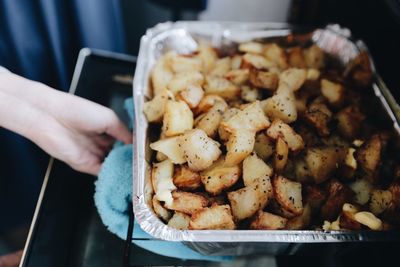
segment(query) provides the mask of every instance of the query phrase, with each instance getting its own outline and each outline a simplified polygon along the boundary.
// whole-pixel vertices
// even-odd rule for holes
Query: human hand
[[[50,155],[65,162],[75,169],[79,171],[95,175],[99,172],[102,161],[116,139],[129,144],[132,140],[132,135],[125,125],[121,122],[113,111],[103,106],[76,96],[57,91],[40,83],[30,81],[14,75],[6,81],[7,87],[12,89],[3,90],[3,94],[8,94],[8,102],[0,101],[0,106],[6,106],[6,110],[14,110],[7,115],[11,118],[5,122],[3,126],[23,135],[35,143]]]

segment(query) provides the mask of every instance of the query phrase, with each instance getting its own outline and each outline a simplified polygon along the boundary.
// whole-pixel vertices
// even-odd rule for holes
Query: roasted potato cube
[[[148,122],[157,122],[161,121],[165,112],[165,108],[168,100],[170,99],[171,93],[166,89],[165,89],[161,91],[156,95],[155,95],[153,99],[144,103],[143,111],[145,115]]]
[[[172,69],[174,73],[181,73],[192,72],[201,71],[202,69],[202,64],[201,60],[195,57],[188,56],[184,55],[176,55],[172,57],[171,56],[170,63],[171,69]]]
[[[187,131],[184,135],[180,136],[180,140],[181,148],[188,163],[189,168],[194,171],[199,171],[204,170],[211,166],[213,162],[217,160],[221,154],[221,150],[219,148],[219,143],[208,137],[204,131],[200,129],[192,129],[194,130]]]
[[[225,164],[228,166],[233,166],[238,164],[244,160],[253,150],[255,141],[255,133],[247,130],[241,130],[243,131],[238,131],[231,134],[227,143],[226,144],[227,153],[226,155]]]
[[[242,85],[248,81],[249,79],[250,72],[249,69],[232,69],[226,73],[225,78],[237,85]]]
[[[349,188],[345,185],[334,179],[329,182],[328,188],[328,192],[329,190],[327,201],[323,205],[321,209],[321,214],[322,218],[330,221],[336,218],[339,214],[345,202],[346,203],[351,202],[354,196],[354,192]]]
[[[265,57],[275,63],[280,69],[284,69],[288,68],[288,61],[287,56],[284,49],[280,47],[276,44],[274,43],[270,43],[272,44],[266,44],[264,47],[263,53]]]
[[[166,160],[158,163],[153,163],[151,174],[151,179],[156,198],[160,201],[164,201],[166,205],[167,204],[172,204],[173,200],[171,192],[176,189],[175,185],[173,183],[173,173],[174,169],[173,164],[170,160]]]
[[[306,68],[307,66],[303,53],[302,48],[300,47],[293,47],[289,49],[288,48],[287,54],[290,67],[302,68]]]
[[[274,163],[275,171],[279,173],[281,173],[284,169],[287,163],[288,159],[288,154],[289,150],[288,145],[284,140],[283,138],[279,137],[276,142],[276,145],[274,157]]]
[[[240,110],[236,108],[229,108],[223,113],[221,122],[226,122],[231,118],[240,112]],[[219,136],[221,140],[226,141],[229,139],[230,134],[220,123],[218,130]]]
[[[175,75],[169,82],[167,86],[168,89],[175,95],[179,93],[179,92],[188,88],[188,86],[193,85],[202,86],[204,82],[204,76],[199,72],[183,72],[185,73],[180,73]]]
[[[275,140],[279,139],[277,138],[282,138],[287,144],[290,150],[294,152],[298,152],[304,148],[304,142],[301,136],[294,131],[290,126],[279,119],[275,119],[270,126],[267,131],[267,135],[271,138]]]
[[[189,225],[189,229],[194,230],[205,230],[203,229],[212,230],[232,230],[236,228],[232,215],[230,205],[215,205],[209,208],[205,208],[193,214],[190,220]]]
[[[373,72],[371,66],[371,65],[367,51],[362,51],[353,61],[348,64],[347,65],[343,75],[346,77],[350,77],[354,83],[358,86],[363,87],[370,85],[373,76]]]
[[[376,135],[371,136],[369,140],[364,143],[356,152],[356,158],[359,165],[366,174],[366,178],[370,180],[370,181],[374,181],[376,177],[381,161],[382,147],[383,146],[382,141],[379,135],[375,134]]]
[[[307,71],[304,69],[295,68],[291,68],[284,71],[280,74],[279,80],[279,84],[284,83],[294,91],[296,91],[300,89],[306,80],[307,76]]]
[[[167,225],[178,230],[187,230],[189,227],[190,216],[184,213],[176,211],[170,220],[169,220]]]
[[[303,183],[308,183],[313,182],[313,179],[310,171],[307,164],[303,158],[297,158],[293,161],[294,169],[294,175],[296,179],[294,179],[298,182]]]
[[[358,210],[354,205],[347,203],[345,203],[342,208],[342,212],[339,217],[339,223],[340,229],[355,230],[360,230],[361,228],[361,224],[357,221],[356,221],[354,216],[358,211]]]
[[[396,207],[400,208],[400,183],[399,181],[395,181],[389,186],[388,190],[391,192],[392,196],[392,201],[395,205]]]
[[[310,172],[316,183],[320,183],[330,178],[331,176],[338,168],[342,163],[344,159],[346,154],[346,150],[341,147],[336,147],[326,146],[324,147],[316,147],[308,149],[305,158],[308,168]]]
[[[244,159],[242,168],[243,170],[243,176],[242,174],[243,181],[245,186],[249,186],[251,184],[256,180],[259,178],[264,177],[271,177],[273,173],[273,169],[269,166],[261,159],[254,153],[252,153]]]
[[[227,105],[224,99],[221,97],[217,95],[205,95],[201,100],[197,107],[193,110],[194,114],[206,113],[207,112],[216,104],[219,103],[222,105],[228,106]]]
[[[218,95],[225,99],[233,99],[237,98],[240,94],[240,88],[225,78],[221,77],[213,76],[207,76],[206,79],[206,83],[204,87],[206,94],[211,94]]]
[[[250,225],[250,229],[255,230],[275,230],[284,229],[286,225],[287,221],[287,219],[283,217],[267,212],[264,212],[260,210],[252,221]]]
[[[204,42],[199,42],[198,53],[197,57],[201,60],[203,73],[208,73],[214,66],[214,65],[218,58],[218,56],[214,48]]]
[[[157,60],[153,69],[151,73],[151,80],[153,89],[153,93],[155,97],[157,95],[167,88],[167,86],[171,79],[172,79],[174,75],[172,69],[171,71],[170,62],[171,58],[175,56],[176,52],[172,51],[168,53],[167,53]]]
[[[201,173],[201,180],[204,185],[206,191],[212,195],[219,195],[222,191],[227,189],[234,185],[238,180],[241,174],[241,170],[239,166],[224,166],[224,160],[225,159],[221,158],[214,163],[211,167]]]
[[[262,132],[258,134],[257,133],[254,146],[254,150],[256,153],[262,160],[267,161],[271,156],[274,152],[275,146],[275,142],[263,132]]]
[[[304,118],[307,123],[314,128],[315,128],[320,136],[327,136],[330,134],[330,130],[328,125],[332,117],[332,113],[325,104],[321,103],[312,103],[306,111],[304,115]]]
[[[306,201],[310,206],[313,209],[319,209],[327,197],[326,192],[321,189],[320,186],[313,184],[315,185],[310,185],[306,187]]]
[[[200,85],[189,85],[187,88],[179,92],[177,98],[182,100],[187,103],[190,108],[192,109],[196,107],[200,102],[204,95],[204,92]]]
[[[214,105],[204,116],[195,123],[195,128],[202,129],[208,136],[212,137],[212,138],[216,136],[223,114],[227,108],[227,107],[226,103],[219,102]]]
[[[241,43],[238,48],[239,51],[245,53],[262,54],[263,52],[264,46],[262,43],[254,42],[248,42],[244,43]]]
[[[285,229],[292,230],[297,230],[306,229],[309,225],[311,221],[312,212],[311,208],[309,204],[306,204],[304,207],[303,211],[300,215],[290,219],[287,221]]]
[[[219,59],[215,62],[214,66],[209,73],[212,76],[216,76],[223,77],[230,71],[231,67],[231,58],[229,57],[226,57]]]
[[[343,101],[344,95],[344,88],[341,84],[332,82],[326,79],[322,79],[321,82],[321,94],[328,100],[330,104],[334,105],[338,105],[339,104]]]
[[[163,126],[164,132],[167,137],[178,135],[183,133],[187,130],[193,129],[193,114],[189,107],[186,103],[182,101],[178,101],[168,100],[166,105],[165,112],[163,120]]]
[[[221,125],[229,132],[233,133],[239,131],[245,131],[256,132],[267,128],[271,124],[261,108],[259,101],[255,101],[242,110],[225,122],[222,122]]]
[[[304,57],[307,67],[312,68],[318,69],[322,69],[324,67],[325,63],[325,56],[323,51],[315,44],[312,45],[312,46],[308,48],[303,50],[303,53]]]
[[[272,62],[272,61],[267,59],[263,56],[258,54],[248,53],[247,53],[243,55],[242,60],[242,67],[246,68],[251,67],[253,67],[257,69],[266,69],[274,67],[276,67],[276,63]]]
[[[349,186],[354,192],[355,193],[355,197],[354,198],[355,202],[361,205],[367,204],[370,198],[370,194],[372,189],[372,186],[368,180],[364,179],[357,179],[356,181],[352,182]]]
[[[370,210],[374,215],[378,215],[384,212],[392,201],[392,193],[388,190],[378,190],[376,189],[371,191],[371,200],[369,204]]]
[[[270,199],[272,198],[273,194],[271,183],[269,177],[264,177],[256,180],[250,185],[240,189],[236,191],[228,192],[227,194],[232,210],[233,215],[236,220],[242,220],[250,217],[254,215],[258,210],[262,210],[267,204]]]
[[[272,181],[274,192],[275,198],[280,205],[285,209],[289,211],[294,214],[299,215],[303,212],[302,193],[302,186],[300,183],[292,181],[280,175],[276,175]]]
[[[257,101],[260,97],[260,92],[258,89],[250,87],[250,86],[243,85],[242,87],[241,85],[241,97],[244,101],[248,102],[252,102]]]
[[[150,148],[156,151],[160,152],[168,158],[175,164],[182,164],[186,162],[183,152],[179,145],[179,137],[177,136],[173,137],[162,139],[150,144]]]
[[[381,220],[375,216],[375,215],[370,212],[364,211],[362,211],[355,214],[354,217],[356,221],[368,227],[373,230],[382,230],[383,225]]]
[[[189,169],[187,165],[181,165],[177,167],[176,166],[175,171],[173,177],[173,182],[176,187],[182,190],[188,190],[190,191],[198,189],[202,186],[201,178],[200,174]]]
[[[275,214],[285,218],[290,219],[294,218],[299,215],[297,215],[283,208],[276,199],[277,198],[274,198],[270,200],[268,204],[267,210]]]
[[[231,60],[231,69],[233,70],[240,69],[240,68],[242,64],[242,56],[238,54],[236,55],[234,55]]]
[[[286,123],[294,122],[297,118],[297,114],[296,103],[294,94],[290,88],[286,85],[279,87],[275,95],[270,98],[268,98],[265,106],[264,110],[267,116],[271,119],[280,119]]]
[[[365,119],[365,115],[361,113],[359,109],[358,108],[353,106],[349,106],[339,111],[335,116],[338,123],[337,125],[338,129],[341,135],[350,140],[356,138],[359,134],[362,124]]]
[[[315,81],[319,79],[320,75],[321,74],[319,70],[312,68],[308,68],[307,71],[307,76],[306,74],[307,78],[306,79],[310,81]]]
[[[152,199],[152,203],[153,209],[157,216],[161,218],[164,222],[168,222],[172,215],[171,211],[170,211],[163,207],[159,201],[156,197],[155,194]]]
[[[279,80],[279,76],[275,73],[264,71],[252,69],[250,72],[249,77],[250,84],[254,86],[255,87],[268,90],[272,90],[273,91],[277,89]]]
[[[200,210],[209,205],[207,198],[199,194],[182,191],[174,191],[173,193],[172,191],[173,202],[170,204],[165,203],[165,207],[172,210],[181,212],[192,215],[194,213]]]

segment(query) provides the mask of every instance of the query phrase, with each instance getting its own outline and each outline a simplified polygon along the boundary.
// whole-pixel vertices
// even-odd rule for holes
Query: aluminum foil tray
[[[133,89],[135,108],[136,138],[134,147],[133,170],[133,207],[135,216],[142,229],[156,238],[172,241],[181,241],[201,253],[209,255],[243,255],[260,252],[275,255],[284,253],[290,247],[306,243],[318,243],[376,241],[391,241],[400,240],[400,231],[332,231],[300,230],[178,230],[166,226],[153,212],[149,204],[149,189],[151,185],[149,179],[149,170],[151,153],[148,138],[149,130],[147,121],[142,111],[143,104],[151,95],[149,83],[149,77],[152,66],[161,55],[170,50],[175,50],[179,53],[190,53],[197,49],[197,40],[205,40],[209,42],[215,47],[227,49],[236,43],[254,39],[277,38],[285,39],[300,31],[305,34],[310,41],[316,43],[322,50],[338,59],[341,63],[346,64],[364,50],[368,51],[363,42],[354,40],[349,30],[342,28],[338,25],[329,25],[323,28],[305,30],[285,24],[267,23],[196,22],[195,22],[169,22],[160,24],[148,30],[141,40],[140,48],[134,81]],[[382,103],[383,109],[382,116],[389,116],[393,123],[394,129],[399,133],[400,109],[390,92],[380,78],[376,71],[371,57],[372,67],[374,71],[373,88],[378,101]]]

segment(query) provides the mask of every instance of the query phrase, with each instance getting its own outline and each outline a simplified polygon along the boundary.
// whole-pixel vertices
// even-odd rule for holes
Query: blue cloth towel
[[[94,198],[97,209],[103,222],[110,231],[125,240],[129,222],[129,207],[132,197],[132,145],[123,145],[118,142],[105,160],[95,185],[96,188]],[[142,248],[160,255],[182,259],[195,260],[223,261],[232,259],[232,257],[206,256],[192,250],[180,242],[172,242],[155,239],[142,230],[135,220],[133,236],[142,240],[134,240],[133,243]],[[133,119],[133,103],[132,98],[125,100],[125,108],[131,120],[131,128]],[[147,238],[151,240],[143,240]]]

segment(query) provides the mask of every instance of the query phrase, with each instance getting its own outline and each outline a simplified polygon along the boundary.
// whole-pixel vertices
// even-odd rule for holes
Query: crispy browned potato
[[[357,220],[356,222],[355,217],[354,215],[359,211],[356,207],[351,204],[347,203],[346,202],[343,206],[342,211],[339,218],[339,225],[341,229],[352,230],[359,230],[361,229],[361,225]]]
[[[327,194],[321,189],[319,185],[310,185],[306,187],[306,201],[310,206],[313,209],[319,209],[327,197]]]
[[[153,163],[151,174],[151,178],[152,184],[157,200],[163,201],[167,204],[171,204],[173,201],[172,194],[171,192],[176,189],[175,185],[173,183],[173,172],[174,170],[173,163],[168,159],[158,163]]]
[[[344,87],[340,84],[339,83],[335,83],[326,79],[322,79],[321,82],[321,94],[328,100],[331,105],[339,105],[344,99]]]
[[[294,91],[296,91],[300,89],[306,80],[307,76],[307,71],[304,69],[295,68],[291,68],[284,71],[280,74],[279,80],[279,84],[284,83],[285,83]]]
[[[224,190],[229,188],[237,182],[241,174],[241,170],[239,166],[224,166],[225,161],[224,158],[221,158],[217,161],[210,167],[201,173],[201,180],[204,185],[206,191],[212,195],[216,195],[220,194]]]
[[[272,90],[272,91],[276,90],[278,86],[279,79],[278,74],[270,72],[253,69],[250,71],[249,78],[250,84],[254,86],[255,87],[268,90]]]
[[[366,174],[366,178],[370,180],[370,181],[374,181],[377,177],[377,173],[380,165],[381,159],[382,148],[383,146],[382,141],[379,135],[377,134],[371,136],[370,139],[365,142],[356,152],[356,158],[359,165]]]
[[[169,220],[167,225],[178,230],[187,230],[189,227],[190,216],[184,213],[176,211],[170,220]]]
[[[341,135],[350,140],[351,140],[357,137],[358,135],[364,120],[365,120],[365,116],[358,108],[353,106],[349,106],[341,110],[337,113],[336,113],[335,117],[338,122],[337,126],[339,131]]]
[[[304,116],[304,120],[311,126],[316,129],[319,135],[322,136],[328,136],[330,133],[329,125],[328,125],[332,117],[332,113],[325,104],[321,103],[312,103],[308,108],[305,113]]]
[[[351,203],[354,196],[354,192],[349,188],[345,185],[339,182],[338,180],[333,179],[329,182],[328,191],[329,191],[327,201],[323,205],[321,209],[321,215],[323,219],[331,221],[336,218],[339,214],[342,208],[344,203]]]
[[[302,137],[293,130],[290,126],[279,119],[275,119],[270,126],[267,131],[267,135],[271,138],[275,140],[279,139],[277,138],[282,138],[287,144],[290,150],[294,152],[298,152],[304,148],[304,143]]]
[[[311,68],[320,69],[324,67],[325,63],[325,56],[323,51],[315,44],[312,45],[312,46],[308,48],[303,50],[303,53],[304,57],[307,67]]]
[[[205,95],[201,100],[196,108],[193,110],[194,114],[198,115],[199,114],[208,112],[213,106],[217,104],[222,103],[222,105],[226,105],[226,104],[225,100],[221,97],[217,95]]]
[[[164,222],[168,222],[172,215],[171,211],[170,211],[163,207],[161,203],[158,200],[155,195],[154,195],[152,199],[152,203],[153,209],[157,216],[159,216]]]
[[[262,132],[258,134],[257,133],[254,146],[254,150],[259,157],[263,160],[266,161],[271,157],[274,152],[275,146],[275,142],[264,132]]]
[[[249,69],[232,69],[226,73],[225,78],[237,85],[242,85],[248,81],[250,73]]]
[[[273,192],[271,182],[268,176],[267,177],[259,178],[249,185],[236,191],[228,192],[227,194],[232,210],[233,215],[236,220],[241,220],[253,216],[257,211],[262,209],[266,206],[268,202],[273,196]]]
[[[283,217],[267,212],[264,212],[260,210],[252,221],[250,225],[250,229],[255,230],[275,230],[284,229],[286,225],[287,221],[287,219]]]
[[[181,148],[188,163],[189,168],[195,171],[200,171],[206,169],[211,166],[213,162],[217,160],[221,154],[221,150],[219,148],[220,144],[208,137],[204,131],[200,129],[194,129],[184,133],[179,139],[179,141]]]
[[[362,178],[363,179],[358,179],[351,183],[349,186],[353,191],[355,194],[354,199],[355,203],[362,205],[363,205],[367,204],[370,198],[372,187],[371,183],[366,179]]]
[[[354,60],[347,65],[343,75],[346,77],[350,77],[355,84],[361,87],[365,87],[369,85],[370,85],[373,75],[373,74],[368,54],[368,52],[364,51],[362,51]]]
[[[331,176],[338,168],[343,161],[346,155],[346,150],[341,147],[326,146],[324,147],[316,147],[308,149],[306,153],[305,160],[307,164],[309,170],[316,183],[320,183],[330,178]]]
[[[281,173],[284,169],[288,160],[288,156],[289,152],[288,144],[285,142],[283,138],[279,137],[276,142],[275,152],[274,157],[274,163],[275,171],[279,173]]]
[[[302,196],[301,192],[302,188],[301,183],[295,182],[288,179],[280,175],[276,175],[272,181],[273,185],[275,198],[280,205],[285,209],[289,211],[294,214],[299,215],[303,212]]]
[[[274,96],[271,97],[266,100],[264,111],[270,119],[280,119],[286,123],[290,123],[296,121],[297,117],[297,113],[295,96],[292,90],[285,83],[278,88]]]
[[[200,102],[204,95],[204,92],[200,85],[190,85],[185,89],[183,90],[178,93],[177,98],[178,99],[185,101],[191,109],[195,108]]]
[[[255,137],[255,133],[251,131],[243,130],[241,131],[237,131],[231,134],[227,143],[226,144],[227,152],[225,162],[226,166],[233,166],[238,164],[244,160],[254,149]]]
[[[173,191],[172,194],[173,201],[170,205],[166,203],[165,207],[171,210],[173,210],[185,213],[190,215],[208,206],[209,204],[208,199],[203,196],[199,194],[182,191]]]
[[[186,162],[183,152],[180,146],[179,145],[179,136],[174,136],[176,137],[171,137],[163,139],[161,139],[155,142],[150,144],[150,148],[156,151],[160,152],[168,158],[175,164],[182,164]]]
[[[165,135],[169,137],[172,136],[178,135],[183,133],[187,130],[193,129],[193,114],[189,107],[186,103],[182,101],[178,101],[168,100],[166,105],[165,112],[163,120],[163,128]]]
[[[288,60],[290,67],[302,68],[306,68],[307,66],[303,53],[302,48],[297,46],[298,47],[293,47],[287,50],[288,58]]]
[[[237,98],[240,94],[240,87],[235,84],[231,82],[227,79],[223,77],[213,76],[206,76],[206,82],[204,86],[205,93],[208,94],[218,95],[225,99],[233,99]]]
[[[274,67],[276,67],[276,64],[270,60],[266,59],[264,56],[257,54],[249,53],[247,53],[243,55],[242,60],[242,67],[245,68],[251,68],[253,67],[257,69],[266,69]]]
[[[400,183],[399,181],[395,181],[389,186],[388,190],[391,192],[392,196],[392,201],[395,205],[396,207],[400,207]]]
[[[312,212],[311,208],[309,204],[306,204],[304,207],[303,211],[300,215],[290,219],[287,221],[285,229],[292,230],[297,230],[306,229],[309,225],[311,221]]]
[[[236,228],[232,215],[230,205],[223,205],[219,206],[214,204],[214,206],[200,210],[193,214],[189,223],[189,229],[194,230],[202,230],[206,229],[211,230],[232,230]]]
[[[273,171],[273,169],[268,165],[253,152],[248,156],[247,156],[243,162],[243,174],[242,176],[245,187],[251,184],[256,180],[259,178],[266,177],[272,177]]]
[[[280,69],[284,69],[288,68],[288,60],[284,49],[280,47],[277,44],[273,43],[269,43],[271,44],[266,44],[264,47],[263,53],[267,59],[268,59],[275,63]]]
[[[200,174],[189,169],[187,165],[180,165],[175,168],[173,179],[173,182],[176,187],[182,190],[185,190],[192,191],[200,188],[202,185]]]

